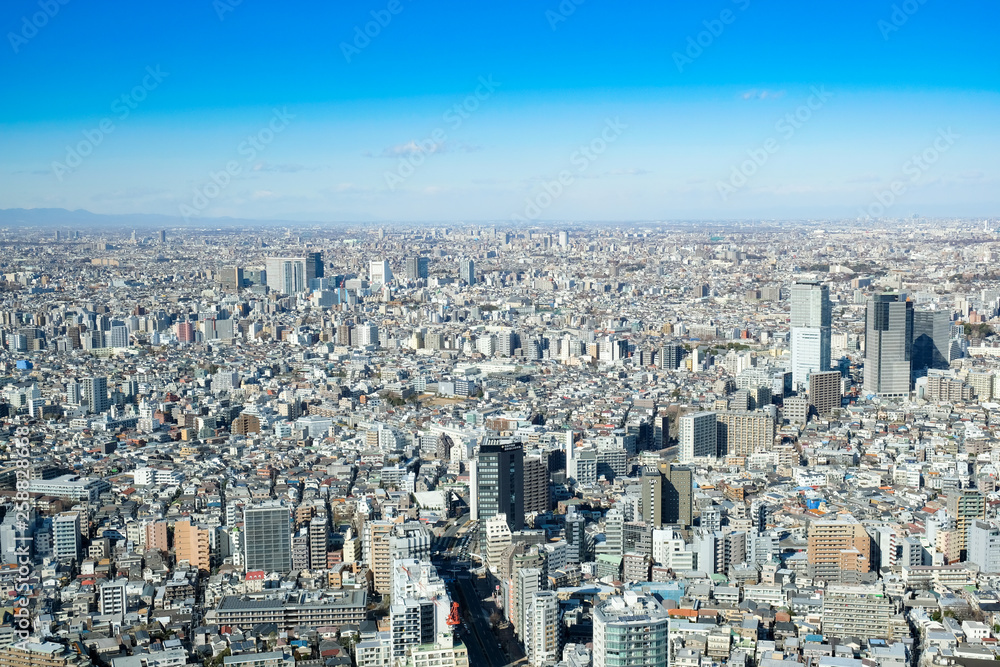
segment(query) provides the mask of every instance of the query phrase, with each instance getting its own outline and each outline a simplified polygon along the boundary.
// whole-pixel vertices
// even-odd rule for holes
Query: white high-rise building
[[[532,594],[525,616],[525,624],[522,630],[522,638],[530,664],[537,667],[558,662],[560,657],[561,641],[558,597],[554,591],[539,591]]]
[[[817,282],[801,282],[791,285],[791,345],[793,385],[807,384],[810,373],[829,370],[831,354],[831,308],[828,286]]]
[[[593,667],[632,667],[636,665],[667,666],[669,617],[666,609],[650,596],[640,595],[633,591],[626,591],[623,596],[612,597],[594,607],[593,614]]]
[[[697,460],[712,459],[718,457],[717,436],[717,417],[715,412],[704,411],[684,415],[679,418],[679,462],[684,463],[692,463]]]
[[[393,275],[387,260],[371,260],[369,270],[369,281],[372,286],[379,285],[384,285],[389,283],[393,280]]]
[[[390,611],[390,622],[393,657],[397,659],[405,658],[408,648],[434,642],[439,633],[447,632],[447,617],[450,611],[451,603],[444,582],[439,576],[435,567],[429,562],[411,559],[398,559],[393,566],[392,592]]]
[[[83,400],[88,404],[89,412],[97,414],[107,411],[110,407],[110,399],[108,394],[106,377],[93,377],[89,378],[84,378],[81,383]]]
[[[64,512],[55,517],[52,522],[53,546],[53,555],[58,559],[79,559],[79,555],[81,540],[81,531],[80,515],[76,512]]]
[[[308,257],[270,257],[265,259],[266,281],[267,286],[271,291],[283,294],[294,294],[307,291],[309,286],[309,280],[317,277],[315,267]]]

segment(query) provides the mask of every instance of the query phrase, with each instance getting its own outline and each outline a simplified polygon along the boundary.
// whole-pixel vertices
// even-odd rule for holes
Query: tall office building
[[[406,258],[405,263],[405,277],[407,281],[412,282],[422,279],[427,279],[429,274],[429,258],[420,256]]]
[[[316,274],[324,269],[319,253],[308,253],[303,257],[270,257],[265,259],[265,264],[267,287],[272,291],[282,294],[297,294],[308,290],[310,281],[322,276]]]
[[[862,524],[849,514],[839,514],[835,518],[814,521],[810,524],[808,534],[807,561],[813,577],[827,582],[844,583],[859,583],[858,575],[871,571],[871,538]]]
[[[651,596],[640,595],[633,591],[626,591],[622,597],[615,596],[595,605],[593,612],[593,667],[633,667],[637,665],[667,665],[668,655],[669,614],[667,610]]]
[[[384,285],[391,282],[393,275],[387,260],[371,260],[369,270],[369,281],[371,285]]]
[[[864,378],[863,389],[866,393],[884,396],[907,396],[911,387],[911,359],[914,318],[913,304],[908,301],[900,301],[897,293],[883,293],[874,296],[867,302]]]
[[[476,280],[475,265],[473,259],[464,259],[459,261],[459,279],[469,285],[473,285],[476,284]]]
[[[825,415],[841,407],[843,377],[839,371],[825,371],[811,374],[809,378],[809,403],[819,415]]]
[[[563,248],[567,248],[569,241],[569,233],[566,231],[559,231],[558,238],[559,246]]]
[[[242,267],[224,267],[220,272],[220,281],[221,285],[224,289],[237,290],[241,289],[244,283],[244,272]]]
[[[946,311],[914,310],[913,319],[913,334],[911,368],[915,371],[925,369],[948,369],[950,361],[950,314]]]
[[[478,517],[482,522],[499,514],[505,514],[511,531],[518,531],[523,528],[524,512],[524,456],[522,444],[518,442],[503,442],[497,437],[489,437],[480,448],[477,458],[476,471]]]
[[[307,276],[310,279],[321,278],[325,276],[325,269],[321,252],[312,252],[306,253],[306,257],[307,266],[311,264],[311,270],[307,268]]]
[[[245,565],[247,571],[289,572],[291,568],[291,526],[289,509],[277,502],[269,502],[261,505],[246,507],[244,513]]]
[[[98,414],[110,409],[110,399],[108,393],[106,377],[92,377],[84,378],[81,382],[82,398],[88,405],[89,412]]]
[[[806,384],[810,373],[829,370],[831,354],[831,308],[828,286],[817,282],[801,282],[791,285],[791,348],[793,383],[797,386]]]
[[[675,370],[679,368],[684,355],[684,348],[678,344],[671,344],[660,347],[659,355],[657,360],[660,368],[668,370]]]
[[[166,243],[166,234],[165,230],[160,230],[158,234],[160,244]]]
[[[668,463],[662,463],[655,469],[645,469],[642,478],[642,507],[643,519],[648,527],[657,528],[665,524],[678,524],[685,527],[692,525],[692,510],[693,476],[689,468],[675,467]]]
[[[706,411],[682,415],[679,420],[679,461],[685,464],[694,462],[695,460],[714,459],[718,456],[717,441],[717,417],[715,412]]]

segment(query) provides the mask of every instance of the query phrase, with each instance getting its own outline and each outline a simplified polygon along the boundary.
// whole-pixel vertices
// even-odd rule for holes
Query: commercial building
[[[405,277],[408,282],[415,282],[422,279],[427,280],[429,273],[429,258],[421,256],[415,257],[407,257],[405,261]]]
[[[503,441],[495,437],[491,437],[480,447],[476,463],[476,487],[478,520],[484,521],[497,515],[504,514],[511,531],[522,530],[524,519],[524,456],[523,447],[520,442]]]
[[[642,478],[642,497],[643,519],[650,528],[658,528],[666,524],[676,524],[687,527],[692,524],[693,473],[689,468],[675,467],[668,463],[660,463],[655,469],[645,468]]]
[[[892,397],[908,396],[911,387],[911,360],[914,318],[913,304],[908,301],[900,301],[900,294],[882,293],[874,296],[867,302],[864,375],[863,390],[868,394]]]
[[[270,502],[259,505],[246,507],[244,513],[245,567],[247,571],[288,572],[291,568],[291,529],[289,508],[277,502]]]
[[[310,290],[310,281],[323,276],[323,263],[319,253],[309,253],[299,257],[270,257],[265,259],[266,282],[269,289],[280,294],[296,294]]]
[[[943,310],[931,310],[915,309],[913,317],[912,368],[916,372],[925,369],[948,369],[950,360],[950,312]]]
[[[797,386],[807,384],[810,373],[825,371],[830,368],[831,346],[831,308],[828,286],[817,282],[799,282],[793,284],[791,290],[791,348],[793,383]]]

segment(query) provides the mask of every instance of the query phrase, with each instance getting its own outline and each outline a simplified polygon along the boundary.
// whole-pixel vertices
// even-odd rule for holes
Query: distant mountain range
[[[59,208],[35,208],[29,209],[15,208],[13,209],[0,209],[0,227],[68,227],[72,228],[113,226],[117,227],[140,228],[186,227],[194,229],[201,228],[269,226],[279,224],[295,225],[293,226],[343,224],[317,221],[311,222],[284,220],[258,220],[223,217],[219,218],[201,217],[186,220],[182,217],[157,214],[104,214],[94,213],[84,209],[70,210]]]

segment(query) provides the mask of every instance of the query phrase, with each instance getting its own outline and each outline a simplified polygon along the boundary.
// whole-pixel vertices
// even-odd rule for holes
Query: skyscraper
[[[481,522],[500,514],[506,514],[508,525],[513,532],[523,529],[524,505],[523,448],[521,442],[503,442],[497,437],[489,437],[480,448],[477,458],[476,473],[477,489],[476,487],[478,515]]]
[[[546,461],[540,457],[526,457],[524,461],[523,468],[524,484],[523,503],[525,513],[542,513],[550,510],[550,499],[548,465]]]
[[[417,256],[405,258],[405,277],[407,281],[415,281],[428,278],[429,259],[426,257]]]
[[[714,458],[718,457],[717,438],[717,416],[715,412],[706,411],[683,415],[679,420],[679,451],[678,458],[681,463],[691,463],[697,459]]]
[[[244,512],[245,563],[247,571],[262,570],[266,572],[289,572],[291,567],[291,529],[289,509],[276,501],[246,508]]]
[[[110,400],[108,394],[106,377],[93,377],[89,378],[85,378],[81,381],[82,397],[89,407],[89,412],[98,414],[107,410],[110,408]]]
[[[897,293],[883,293],[874,296],[867,304],[864,376],[863,389],[867,393],[883,396],[906,396],[911,387],[911,359],[914,319],[913,303],[906,301],[900,301]]]
[[[950,317],[947,311],[914,310],[913,319],[912,371],[926,369],[948,369],[950,359]]]
[[[791,348],[793,381],[794,385],[806,384],[810,372],[829,370],[831,353],[831,308],[828,286],[815,282],[801,282],[791,285]]]
[[[266,279],[268,288],[273,291],[282,294],[297,294],[308,290],[310,281],[318,277],[317,271],[323,271],[323,265],[319,253],[309,253],[304,256],[298,257],[270,257],[265,260]]]
[[[662,463],[655,469],[646,468],[642,477],[642,507],[643,519],[647,525],[656,528],[666,524],[677,524],[689,527],[692,523],[692,504],[693,482],[692,472],[689,468],[675,467],[668,463]]]
[[[460,260],[459,267],[459,274],[460,280],[471,286],[472,285],[476,284],[475,265],[473,259]]]
[[[669,344],[660,348],[657,361],[660,368],[670,370],[675,370],[679,368],[684,355],[684,349],[678,344]]]
[[[393,275],[387,260],[371,260],[369,270],[369,282],[373,285],[382,285],[387,284],[392,281]]]

